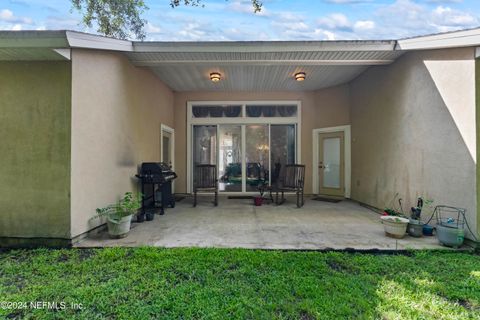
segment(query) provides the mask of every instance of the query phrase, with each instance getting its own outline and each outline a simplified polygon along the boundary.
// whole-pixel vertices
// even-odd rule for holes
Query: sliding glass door
[[[280,179],[286,165],[300,161],[297,154],[298,132],[300,113],[299,106],[290,104],[238,104],[234,103],[225,105],[216,105],[208,103],[189,104],[188,130],[191,134],[188,156],[189,170],[189,185],[192,185],[196,164],[216,164],[220,192],[257,192],[259,184],[272,183]]]
[[[218,164],[219,192],[256,192],[260,183],[270,183],[280,179],[286,165],[295,163],[296,137],[295,125],[284,125],[253,124],[249,125],[219,125],[193,126],[193,171],[197,164]]]

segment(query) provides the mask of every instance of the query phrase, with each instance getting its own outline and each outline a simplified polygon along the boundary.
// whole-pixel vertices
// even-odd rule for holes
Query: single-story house
[[[100,224],[92,219],[96,208],[114,202],[126,191],[137,190],[138,182],[134,176],[142,162],[169,162],[178,176],[173,185],[176,193],[192,193],[192,173],[196,163],[217,163],[221,193],[256,193],[255,172],[261,166],[270,180],[275,166],[294,162],[306,165],[305,190],[307,194],[340,195],[377,208],[389,206],[400,196],[406,207],[414,206],[419,195],[434,200],[434,204],[444,204],[466,208],[469,225],[476,233],[480,228],[480,212],[477,205],[479,169],[477,163],[479,126],[480,28],[399,40],[219,42],[141,42],[120,40],[72,31],[0,31],[0,245],[36,244],[69,245]]]

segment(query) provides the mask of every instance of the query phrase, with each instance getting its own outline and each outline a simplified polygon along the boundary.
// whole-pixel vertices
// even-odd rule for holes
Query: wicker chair
[[[276,193],[276,200],[277,206],[285,202],[284,192],[295,192],[297,197],[297,207],[299,208],[304,205],[304,191],[305,169],[305,165],[295,164],[291,164],[285,166],[285,172],[283,184],[277,188]],[[278,197],[279,191],[282,195],[280,203],[278,200]]]
[[[216,165],[206,164],[196,165],[196,169],[194,175],[193,189],[194,195],[194,202],[193,206],[196,207],[197,203],[197,192],[210,192],[208,193],[214,192],[214,205],[217,206],[218,204],[218,185],[217,172]]]

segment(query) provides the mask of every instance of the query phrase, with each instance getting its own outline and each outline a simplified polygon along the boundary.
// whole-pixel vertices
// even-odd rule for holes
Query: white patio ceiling
[[[370,66],[390,64],[404,52],[394,50],[395,41],[320,41],[308,42],[300,41],[298,42],[232,42],[134,43],[134,50],[125,53],[134,65],[149,68],[165,83],[175,91],[311,91],[348,82],[356,77]],[[220,72],[223,80],[215,84],[209,80],[210,72]],[[307,74],[306,82],[298,82],[293,79],[294,74],[301,71]]]

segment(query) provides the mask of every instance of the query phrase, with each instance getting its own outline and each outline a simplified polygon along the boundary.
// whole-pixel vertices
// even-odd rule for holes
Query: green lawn
[[[22,250],[0,253],[0,301],[11,302],[0,308],[0,318],[37,319],[278,319],[374,319],[480,319],[480,256],[466,253],[420,251],[409,255],[381,255],[338,253],[263,251],[235,249],[171,249],[141,248],[131,249],[117,248],[113,249],[65,250]],[[32,309],[31,302],[56,302],[58,310],[46,308]],[[69,307],[71,303],[81,304],[82,309]],[[20,309],[12,309],[15,303],[21,302]]]

